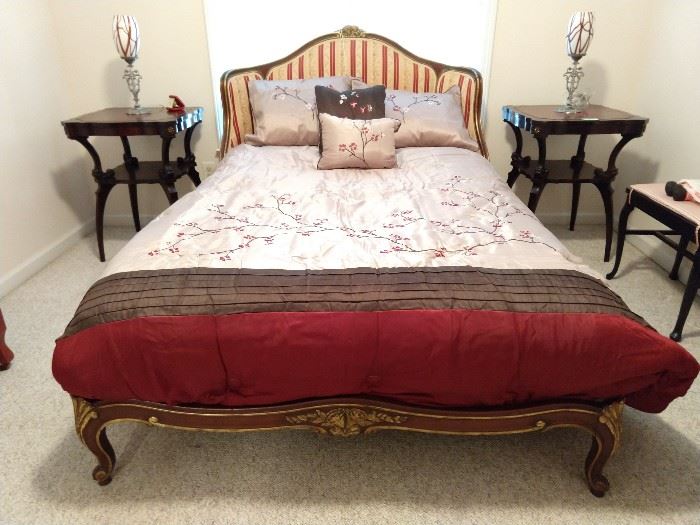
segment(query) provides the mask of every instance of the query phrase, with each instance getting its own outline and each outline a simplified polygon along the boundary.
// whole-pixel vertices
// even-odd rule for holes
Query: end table
[[[92,175],[98,186],[96,193],[96,230],[100,261],[105,261],[103,237],[103,216],[107,198],[113,187],[118,184],[128,184],[131,206],[135,228],[138,232],[141,226],[138,209],[137,184],[159,184],[163,189],[170,205],[179,199],[174,184],[176,180],[186,174],[197,187],[201,183],[196,167],[196,161],[191,149],[191,140],[194,129],[201,123],[203,115],[203,107],[188,107],[178,113],[170,113],[164,107],[149,108],[150,113],[135,115],[126,114],[129,108],[108,108],[71,119],[62,122],[66,135],[84,146],[92,158],[94,165]],[[124,163],[113,169],[104,170],[99,155],[88,139],[92,136],[120,136],[124,151]],[[156,135],[162,138],[161,161],[140,161],[132,155],[128,137],[138,135]],[[175,136],[185,130],[184,145],[185,157],[178,157],[175,163],[170,162],[170,145]]]
[[[591,105],[581,112],[573,114],[557,113],[555,105],[533,105],[529,106],[506,106],[502,108],[503,119],[515,133],[516,147],[511,156],[511,170],[508,176],[508,183],[511,188],[521,174],[533,181],[527,206],[535,213],[542,192],[548,183],[567,183],[573,185],[572,205],[570,220],[570,230],[574,230],[578,207],[581,183],[594,184],[601,194],[604,206],[606,223],[606,236],[604,261],[609,261],[612,241],[613,211],[612,195],[614,190],[612,184],[618,172],[615,162],[621,150],[629,141],[643,135],[649,119],[599,105]],[[594,134],[620,134],[621,138],[612,151],[605,169],[596,167],[585,161],[585,147],[588,136]],[[569,160],[546,160],[546,140],[549,135],[579,135],[577,153]],[[522,157],[523,140],[521,130],[531,133],[538,143],[538,158],[535,164],[529,156]]]

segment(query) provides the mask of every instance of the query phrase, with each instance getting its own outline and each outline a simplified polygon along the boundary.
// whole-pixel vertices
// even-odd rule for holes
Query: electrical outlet
[[[214,161],[205,161],[201,163],[202,167],[202,172],[203,178],[207,178],[208,177],[215,171],[218,164],[218,162]]]

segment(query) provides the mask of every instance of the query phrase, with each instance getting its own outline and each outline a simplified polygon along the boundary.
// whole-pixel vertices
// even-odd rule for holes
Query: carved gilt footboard
[[[351,437],[383,430],[402,430],[442,434],[469,435],[496,435],[540,432],[559,427],[576,427],[592,433],[592,445],[585,461],[584,472],[589,489],[595,496],[603,497],[610,484],[602,472],[607,461],[619,446],[621,431],[621,419],[624,401],[620,400],[603,406],[585,403],[554,403],[514,409],[465,411],[431,409],[364,398],[338,398],[265,407],[247,408],[193,408],[143,402],[124,402],[90,401],[73,396],[76,431],[82,442],[97,458],[98,464],[93,471],[93,477],[101,486],[110,483],[115,469],[116,455],[107,437],[106,428],[109,424],[122,421],[138,422],[153,426],[190,430],[221,432],[235,432],[257,430],[310,429],[320,434],[341,437]]]

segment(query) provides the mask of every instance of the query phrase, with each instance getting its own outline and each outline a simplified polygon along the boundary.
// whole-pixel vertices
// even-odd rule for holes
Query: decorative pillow
[[[397,120],[386,118],[365,120],[342,118],[320,112],[319,119],[322,139],[324,146],[318,165],[318,169],[357,168],[365,169],[384,168],[391,168],[396,166],[395,144],[394,135],[400,124]]]
[[[386,91],[384,86],[378,85],[362,89],[341,91],[323,86],[316,86],[315,90],[318,114],[324,113],[343,118],[370,120],[385,117],[385,101]],[[319,137],[319,151],[323,152],[323,144],[322,137]]]
[[[386,89],[385,116],[391,118],[395,118],[402,123],[401,128],[396,135],[396,147],[439,146],[450,146],[479,151],[477,142],[471,138],[465,126],[461,108],[460,91],[458,86],[454,86],[444,93],[417,93],[406,91]],[[367,85],[356,79],[352,79],[352,89],[359,89]]]
[[[255,133],[246,135],[245,142],[252,145],[318,145],[319,136],[315,92],[315,86],[320,85],[345,90],[350,88],[350,77],[328,77],[303,80],[251,80],[248,86]]]
[[[385,118],[385,104],[386,90],[384,86],[379,85],[360,89],[341,91],[322,86],[316,86],[315,90],[318,112],[344,118],[369,120],[370,119]]]

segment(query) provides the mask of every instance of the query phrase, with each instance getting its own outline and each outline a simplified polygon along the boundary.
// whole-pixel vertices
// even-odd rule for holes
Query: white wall
[[[28,0],[20,2],[1,0],[0,5],[0,33],[4,42],[0,48],[0,104],[3,109],[3,121],[0,127],[0,143],[2,147],[0,164],[0,295],[18,284],[43,266],[67,244],[79,238],[91,216],[92,186],[84,156],[64,138],[60,122],[70,109],[70,94],[65,90],[66,80],[59,53],[55,46],[56,34],[47,0]]]

